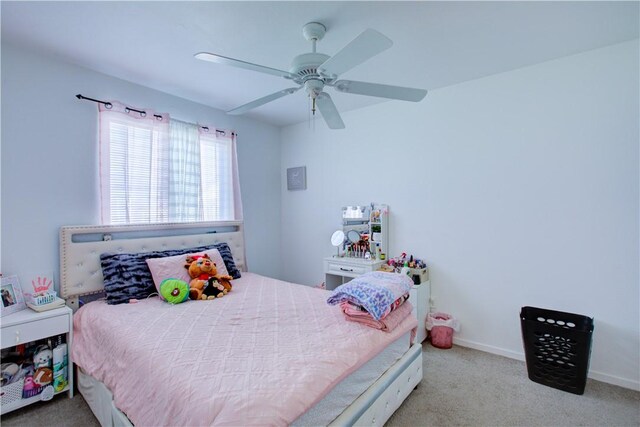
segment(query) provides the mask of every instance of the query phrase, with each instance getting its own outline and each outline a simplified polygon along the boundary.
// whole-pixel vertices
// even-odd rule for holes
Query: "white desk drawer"
[[[334,272],[340,275],[347,276],[353,276],[353,277],[361,275],[371,270],[363,266],[352,265],[340,263],[329,262],[327,268],[328,272]]]
[[[63,315],[24,323],[12,326],[3,327],[1,333],[1,347],[4,348],[13,346],[60,334],[69,332],[69,316]]]

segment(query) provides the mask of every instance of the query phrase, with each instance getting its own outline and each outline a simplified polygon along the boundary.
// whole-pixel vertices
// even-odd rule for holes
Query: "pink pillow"
[[[191,279],[185,266],[186,258],[190,256],[207,254],[216,265],[219,276],[229,275],[221,255],[217,249],[211,249],[206,251],[196,253],[157,258],[153,258],[145,259],[151,273],[156,289],[160,296],[160,285],[163,280],[170,278],[182,280],[189,283]]]

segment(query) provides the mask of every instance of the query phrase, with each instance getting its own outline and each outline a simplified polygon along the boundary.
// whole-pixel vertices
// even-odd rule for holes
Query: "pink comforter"
[[[74,316],[73,361],[86,372],[102,382],[113,392],[115,404],[138,426],[194,425],[287,425],[324,397],[337,383],[377,354],[386,346],[417,326],[416,319],[409,315],[391,332],[387,333],[345,320],[340,307],[326,305],[328,291],[284,282],[250,273],[243,273],[243,278],[233,281],[233,291],[223,298],[212,301],[193,301],[173,306],[154,297],[138,303],[111,306],[101,301],[86,304]]]

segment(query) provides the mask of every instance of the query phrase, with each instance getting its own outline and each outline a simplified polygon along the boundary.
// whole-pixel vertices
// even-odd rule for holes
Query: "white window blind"
[[[215,131],[206,132],[197,125],[169,119],[168,115],[155,115],[147,110],[146,118],[135,112],[128,113],[121,104],[112,101],[113,109],[100,108],[100,179],[103,223],[112,224],[207,221],[243,219],[238,179],[235,140],[233,136],[228,137]]]

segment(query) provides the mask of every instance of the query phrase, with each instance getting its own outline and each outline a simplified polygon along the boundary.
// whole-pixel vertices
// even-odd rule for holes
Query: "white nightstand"
[[[409,300],[413,306],[412,314],[417,318],[418,324],[415,342],[418,343],[422,342],[427,338],[426,323],[426,318],[429,310],[430,290],[430,280],[427,280],[418,285],[413,285],[413,286],[410,292],[410,298]]]
[[[42,312],[37,312],[30,309],[26,309],[1,318],[1,345],[2,349],[62,334],[66,334],[68,365],[68,386],[58,393],[68,392],[69,399],[73,397],[73,372],[71,356],[71,350],[73,330],[72,311],[68,306]],[[3,414],[41,400],[41,396],[37,395],[30,398],[16,400],[0,407],[0,412]]]
[[[380,260],[369,260],[360,258],[340,257],[326,257],[324,260],[324,268],[326,289],[332,290],[356,277],[366,273],[378,270],[386,261]]]

